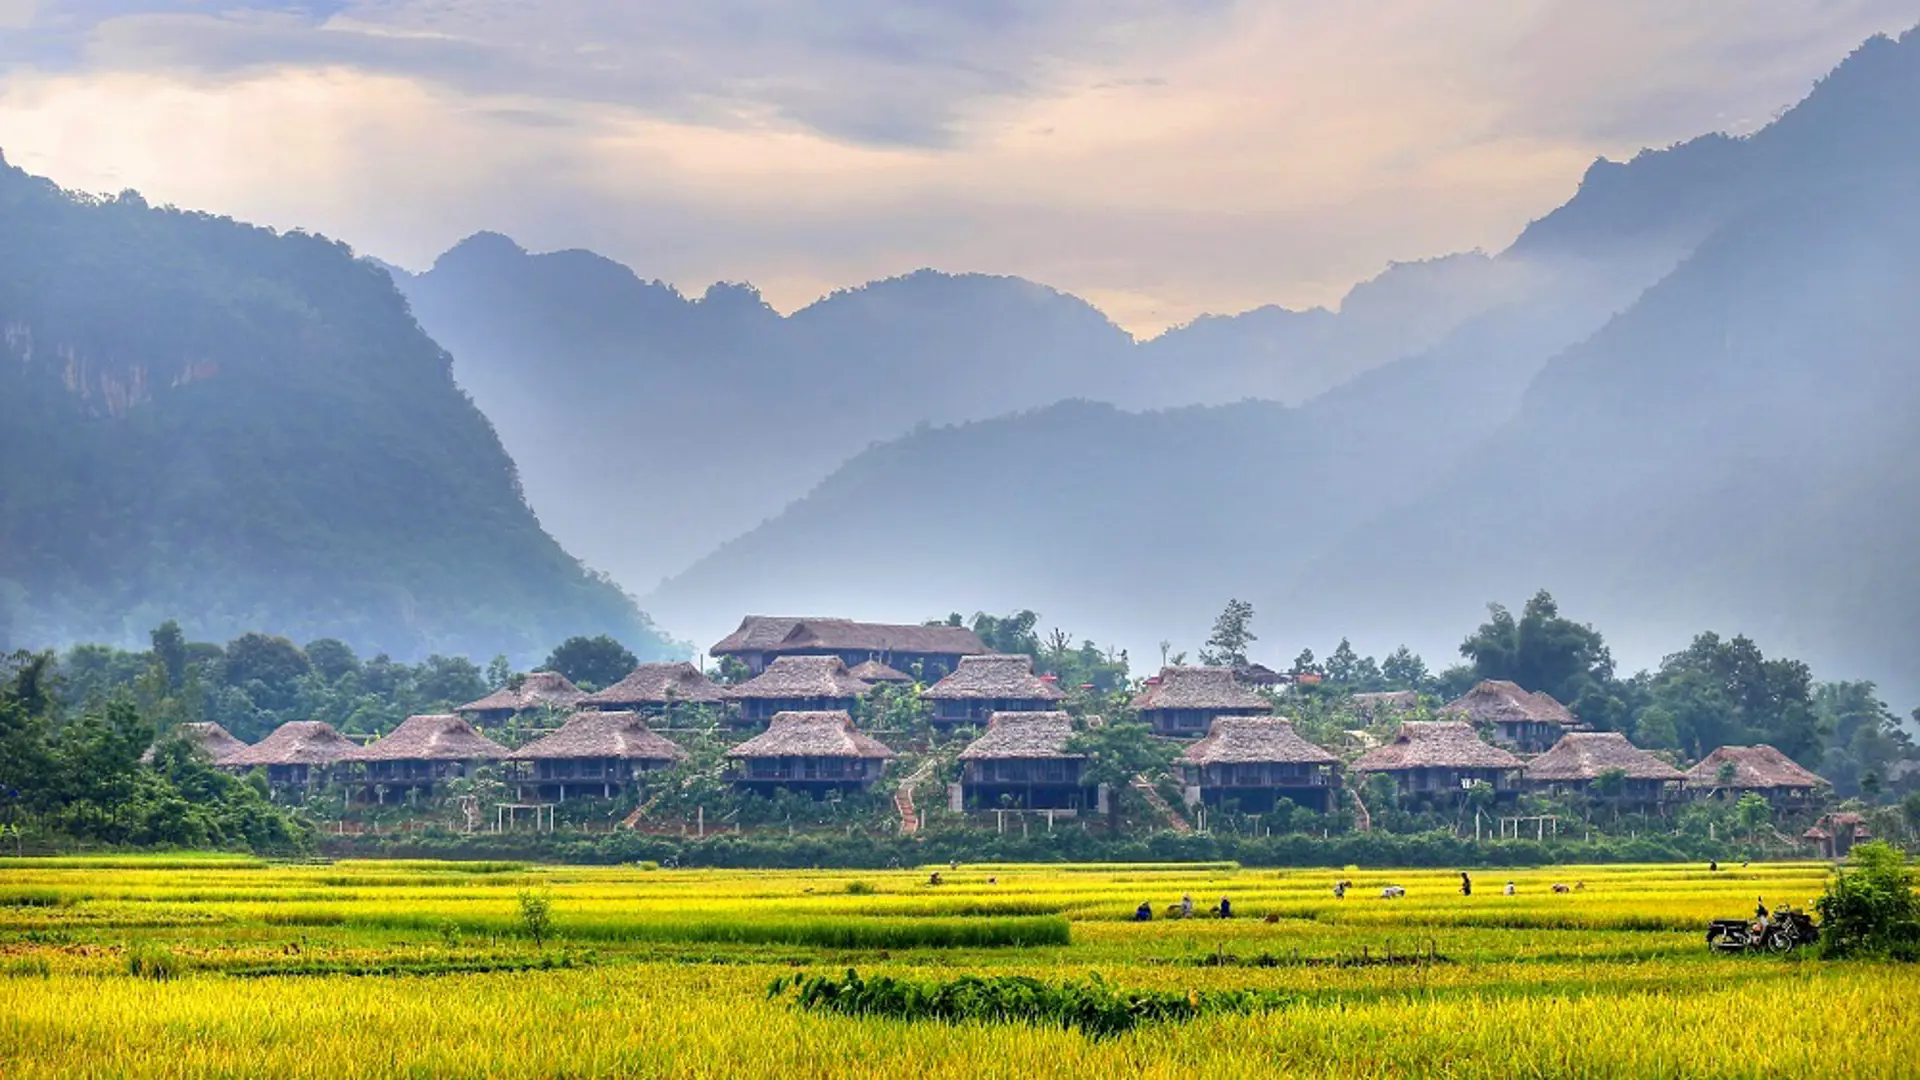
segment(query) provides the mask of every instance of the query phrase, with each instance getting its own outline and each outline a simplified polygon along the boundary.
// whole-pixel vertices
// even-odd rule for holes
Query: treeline
[[[17,653],[0,661],[0,831],[19,845],[28,832],[114,846],[167,846],[187,848],[243,848],[264,852],[292,852],[311,848],[312,830],[292,813],[271,803],[264,785],[219,772],[183,741],[156,741],[155,724],[125,696],[70,712],[60,706],[51,657]]]
[[[1836,795],[1878,802],[1893,792],[1900,777],[1920,774],[1920,753],[1910,732],[1869,681],[1818,681],[1806,662],[1767,655],[1750,638],[1704,632],[1652,669],[1621,676],[1601,631],[1563,615],[1553,597],[1543,590],[1528,601],[1518,615],[1499,603],[1489,605],[1489,617],[1462,640],[1461,662],[1436,672],[1404,647],[1382,661],[1359,655],[1345,638],[1323,659],[1304,649],[1287,671],[1298,681],[1284,710],[1309,724],[1320,718],[1324,727],[1346,722],[1341,703],[1355,693],[1413,690],[1436,705],[1457,697],[1484,679],[1506,680],[1557,699],[1595,729],[1620,731],[1645,750],[1670,751],[1683,761],[1698,760],[1720,745],[1770,744],[1833,782]],[[1245,663],[1252,607],[1235,601],[1222,615],[1202,656],[1218,663]]]

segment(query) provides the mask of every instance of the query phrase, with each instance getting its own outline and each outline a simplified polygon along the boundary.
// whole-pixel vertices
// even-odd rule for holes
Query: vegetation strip
[[[1094,973],[1086,980],[1051,984],[1026,976],[967,976],[936,982],[909,980],[880,975],[864,978],[850,967],[839,977],[799,973],[777,978],[768,986],[770,999],[791,994],[794,1005],[804,1010],[854,1016],[951,1023],[1009,1023],[1067,1028],[1095,1038],[1113,1037],[1144,1023],[1187,1022],[1206,1013],[1250,1014],[1280,1009],[1298,1003],[1298,995],[1249,990],[1163,991],[1115,988]]]

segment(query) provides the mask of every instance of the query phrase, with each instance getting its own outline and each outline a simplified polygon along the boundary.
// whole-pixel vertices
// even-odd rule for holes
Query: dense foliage
[[[69,713],[58,706],[50,657],[16,653],[0,664],[5,681],[0,687],[0,823],[13,830],[31,821],[36,831],[98,844],[294,851],[310,846],[311,830],[291,814],[269,802],[265,788],[218,771],[193,748],[177,740],[155,741],[155,727],[130,700],[119,698]],[[151,760],[142,760],[151,745]]]
[[[66,192],[0,162],[0,251],[0,317],[0,649],[82,640],[120,642],[178,612],[196,637],[228,636],[263,627],[300,639],[336,636],[408,658],[439,652],[510,653],[526,661],[568,634],[614,633],[655,657],[673,651],[621,589],[577,563],[543,531],[523,500],[515,470],[486,419],[452,381],[449,356],[421,331],[387,275],[337,242],[149,205],[132,191],[106,200]]]
[[[1853,848],[1848,865],[1837,873],[1818,902],[1824,951],[1831,956],[1876,955],[1920,961],[1920,897],[1915,894],[1915,876],[1904,853],[1884,842],[1872,842]]]

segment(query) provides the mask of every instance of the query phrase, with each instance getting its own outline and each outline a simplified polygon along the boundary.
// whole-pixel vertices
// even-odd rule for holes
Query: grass
[[[1460,1076],[1912,1076],[1920,1029],[1906,1019],[1920,979],[1911,965],[1709,955],[1701,938],[1706,920],[1818,895],[1828,870],[1817,865],[1566,868],[1477,874],[1474,896],[1460,897],[1455,874],[1372,869],[1256,871],[1221,863],[1178,866],[960,866],[931,886],[928,871],[750,872],[385,862],[306,865],[120,858],[0,861],[0,897],[58,897],[54,903],[0,903],[0,1076],[631,1076],[900,1074],[927,1077],[1141,1075]],[[542,949],[520,932],[517,895],[528,888],[552,895],[552,941]],[[1130,921],[1143,900],[1160,912],[1187,894],[1201,910],[1228,894],[1240,918]],[[1386,883],[1405,886],[1406,900],[1377,899]],[[1330,892],[1337,877],[1355,882],[1344,901]]]

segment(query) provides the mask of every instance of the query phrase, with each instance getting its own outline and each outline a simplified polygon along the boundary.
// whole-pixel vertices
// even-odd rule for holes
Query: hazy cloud
[[[1642,0],[1389,0],[1378,4],[940,0],[907,4],[717,0],[694,4],[384,0],[296,3],[0,1],[0,143],[13,161],[88,190],[138,186],[151,197],[334,234],[412,267],[479,228],[507,230],[531,247],[590,246],[698,293],[709,280],[751,280],[785,308],[842,285],[923,266],[1022,274],[1090,297],[1128,326],[1151,329],[1204,311],[1329,301],[1388,261],[1505,244],[1525,222],[1567,197],[1588,162],[1716,129],[1748,131],[1794,100],[1866,35],[1920,22],[1920,0],[1727,0],[1680,5]]]

